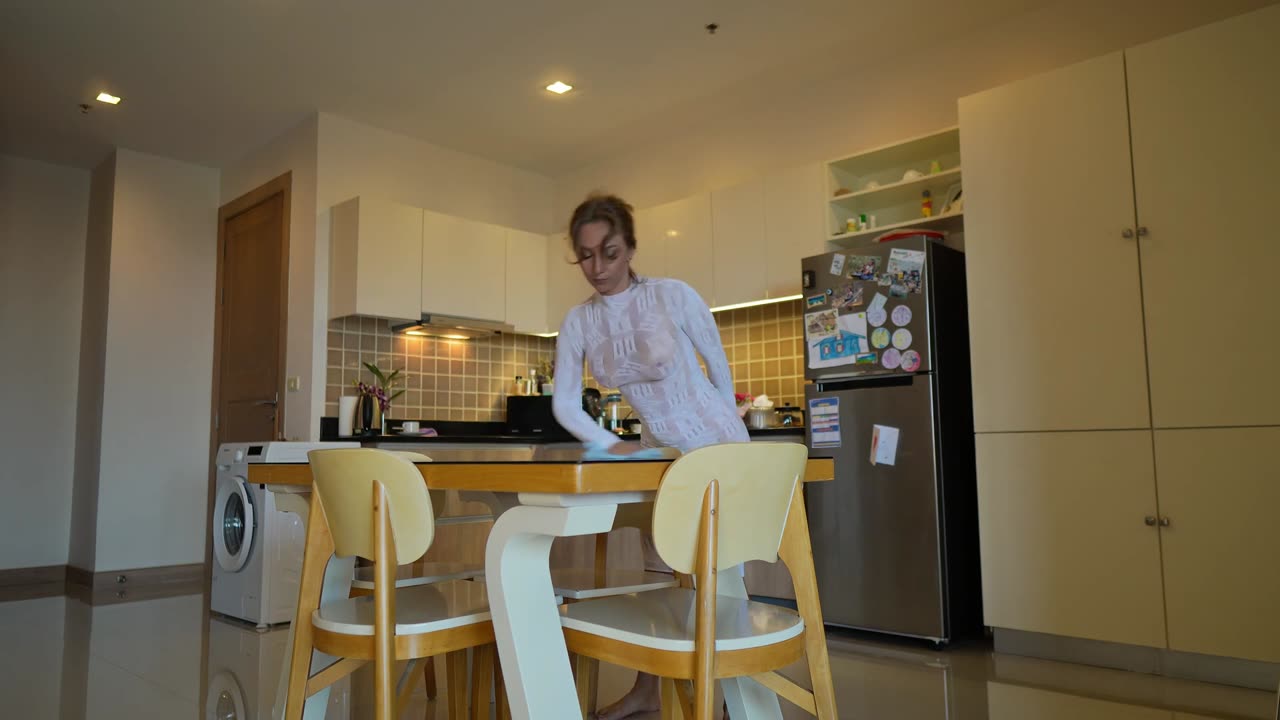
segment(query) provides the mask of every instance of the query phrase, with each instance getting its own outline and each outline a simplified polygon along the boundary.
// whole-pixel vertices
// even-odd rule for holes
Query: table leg
[[[805,623],[806,656],[812,684],[818,720],[838,720],[827,645],[814,567],[810,535],[802,486],[794,493],[779,553],[792,576],[799,612]]]
[[[729,712],[729,717],[733,720],[782,720],[781,707],[776,694],[748,677],[722,679],[720,683]],[[748,597],[743,576],[737,567],[718,573],[717,582],[717,595],[743,599]]]
[[[521,496],[524,505],[505,512],[493,526],[486,548],[486,582],[500,658],[514,720],[562,720],[582,716],[554,597],[550,575],[549,554],[553,538],[604,533],[612,527],[619,499],[602,495],[562,499],[555,495],[544,499]],[[555,506],[562,501],[572,507]]]

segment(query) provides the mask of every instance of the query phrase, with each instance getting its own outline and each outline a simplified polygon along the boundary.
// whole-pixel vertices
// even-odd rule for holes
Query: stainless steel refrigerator
[[[814,456],[835,458],[835,481],[807,485],[806,494],[822,610],[827,624],[946,642],[982,630],[973,434],[964,255],[920,235],[809,258],[803,260],[805,357],[808,442]]]

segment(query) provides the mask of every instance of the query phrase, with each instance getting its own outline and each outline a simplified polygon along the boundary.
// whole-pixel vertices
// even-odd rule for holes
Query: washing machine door
[[[231,476],[220,482],[216,499],[213,530],[214,553],[221,568],[229,572],[239,571],[246,563],[254,541],[255,523],[255,509],[245,479],[239,476]]]
[[[214,676],[210,681],[206,703],[205,716],[206,720],[247,720],[245,699],[241,688],[233,675],[228,671],[223,671]]]

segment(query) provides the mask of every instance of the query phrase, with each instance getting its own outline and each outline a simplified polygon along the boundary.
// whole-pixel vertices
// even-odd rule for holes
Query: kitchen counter
[[[436,429],[439,435],[430,437],[415,435],[387,434],[375,436],[342,437],[337,435],[337,419],[326,417],[321,421],[321,441],[356,440],[371,444],[391,444],[398,443],[431,444],[438,443],[536,445],[559,443],[576,443],[575,439],[569,436],[515,435],[506,433],[503,423],[477,422],[422,422],[423,427]],[[759,440],[776,439],[792,436],[803,439],[805,431],[803,426],[780,426],[766,429],[749,429],[750,436]],[[632,433],[619,436],[625,440],[639,440],[640,435]],[[399,421],[391,421],[392,426],[398,426]]]

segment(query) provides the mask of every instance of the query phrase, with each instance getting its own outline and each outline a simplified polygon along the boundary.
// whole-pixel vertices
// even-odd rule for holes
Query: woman
[[[707,305],[688,284],[674,279],[641,278],[630,268],[637,246],[631,206],[616,196],[591,196],[574,210],[570,225],[571,242],[582,272],[595,291],[591,298],[567,312],[558,337],[553,408],[557,421],[584,443],[606,447],[611,454],[628,455],[646,447],[674,447],[683,452],[718,443],[749,441],[747,430],[736,409],[730,371],[717,328]],[[583,361],[603,386],[618,388],[644,424],[640,443],[622,442],[619,437],[597,425],[581,406]],[[641,674],[629,694],[596,715],[602,720],[615,720],[659,708],[658,678]],[[699,367],[698,354],[708,368],[705,375]]]

